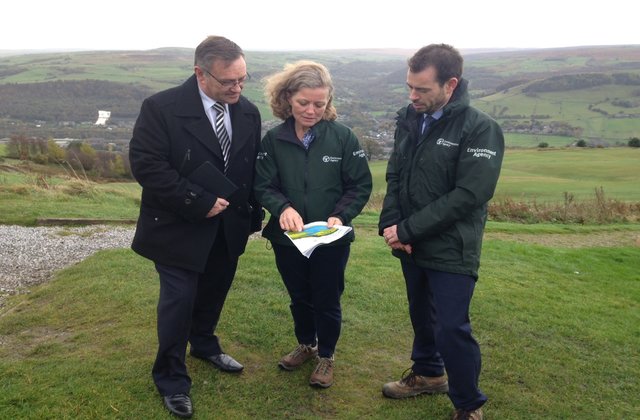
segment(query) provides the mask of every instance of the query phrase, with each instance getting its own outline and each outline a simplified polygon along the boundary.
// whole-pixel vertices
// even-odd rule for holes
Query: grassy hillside
[[[56,80],[101,80],[124,83],[138,83],[154,90],[162,89],[181,82],[186,74],[191,73],[193,66],[193,49],[186,49],[169,48],[146,51],[113,51],[50,53],[22,55],[5,57],[0,57],[0,80],[1,84],[10,83],[38,83]]]
[[[565,123],[570,127],[558,127],[575,139],[584,138],[606,145],[626,144],[631,136],[640,136],[640,86],[605,85],[596,87],[568,91],[548,92],[531,95],[523,93],[524,86],[507,89],[501,92],[474,100],[474,104],[496,118],[505,128],[505,123],[519,124],[526,129],[533,127],[544,142],[545,132],[549,132],[553,123]],[[624,107],[616,104],[629,104]],[[574,126],[577,130],[569,129]]]
[[[507,83],[537,80],[559,75],[586,73],[617,72],[638,70],[640,59],[640,45],[622,45],[620,46],[596,46],[574,47],[551,49],[531,49],[515,51],[491,52],[475,54],[469,54],[465,56],[465,72],[470,79],[474,81],[475,89],[499,89]],[[498,75],[492,82],[488,75]]]
[[[507,239],[487,239],[483,248],[483,263],[471,310],[474,331],[483,352],[483,370],[479,385],[490,399],[484,411],[489,419],[565,419],[569,418],[628,419],[640,417],[639,349],[640,299],[639,291],[640,247],[569,247],[520,243]],[[374,230],[358,226],[346,275],[346,287],[343,299],[343,329],[336,353],[335,385],[321,391],[307,386],[311,363],[292,373],[277,369],[277,360],[295,345],[286,292],[263,240],[251,241],[241,262],[217,329],[225,349],[246,365],[242,375],[226,375],[189,356],[186,361],[193,380],[192,394],[197,418],[396,419],[421,418],[450,419],[451,405],[446,396],[424,396],[400,401],[385,399],[380,393],[383,382],[397,380],[410,363],[412,333],[407,312],[406,296],[398,262],[389,252]],[[158,293],[157,276],[152,264],[128,250],[104,251],[60,273],[54,281],[12,298],[0,310],[0,410],[3,418],[37,419],[48,418],[168,418],[149,375],[156,347],[155,308]]]
[[[567,144],[584,137],[595,144],[614,145],[626,142],[630,137],[639,136],[640,103],[638,87],[612,84],[588,88],[531,94],[524,91],[533,83],[559,76],[600,74],[609,75],[624,73],[637,76],[640,72],[640,46],[621,46],[490,52],[465,52],[465,77],[469,79],[474,104],[496,117],[508,131],[537,137],[562,136],[558,143]],[[71,97],[44,89],[40,84],[75,80],[78,92],[73,95],[78,116],[64,114],[68,121],[90,121],[86,115],[97,115],[97,109],[113,109],[112,124],[130,128],[133,118],[139,110],[140,96],[181,83],[193,72],[193,50],[168,48],[147,51],[85,52],[50,53],[0,57],[0,138],[20,131],[42,136],[65,137],[71,131],[57,126],[60,121],[49,110],[61,109],[60,98]],[[333,51],[247,52],[248,68],[254,80],[245,87],[245,94],[257,103],[265,120],[273,119],[262,95],[262,77],[282,68],[285,63],[303,59],[312,59],[326,64],[331,71],[336,85],[336,103],[343,122],[368,134],[380,134],[389,141],[389,130],[395,110],[408,102],[405,86],[406,59],[414,51],[358,50],[339,50]],[[97,80],[129,86],[131,96],[110,97],[107,92],[91,91],[89,87]],[[122,132],[112,133],[103,131],[88,132],[84,130],[82,137],[127,138]],[[12,113],[22,115],[30,114],[33,118],[20,121],[12,120]],[[535,147],[538,143],[527,141],[512,144],[521,147]],[[16,90],[8,88],[13,84],[20,84],[20,100],[14,99]],[[47,127],[34,127],[34,120],[50,121]]]

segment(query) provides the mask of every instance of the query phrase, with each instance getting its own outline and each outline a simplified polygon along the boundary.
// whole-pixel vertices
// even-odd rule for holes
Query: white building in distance
[[[96,120],[95,125],[106,125],[107,120],[111,117],[110,116],[111,112],[109,111],[100,110],[98,111],[99,115],[97,121]]]

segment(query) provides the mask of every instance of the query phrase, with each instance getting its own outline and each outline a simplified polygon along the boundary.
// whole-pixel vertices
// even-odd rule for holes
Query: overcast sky
[[[0,50],[44,49],[143,50],[164,47],[194,47],[208,35],[223,35],[233,40],[246,50],[303,50],[369,48],[402,48],[415,49],[433,42],[445,42],[460,48],[538,48],[597,45],[640,44],[637,13],[630,11],[634,0],[535,0],[531,1],[499,0],[416,1],[412,0],[329,0],[318,1],[288,0],[203,0],[199,1],[147,0],[116,0],[106,1],[84,0],[5,0],[0,7]]]

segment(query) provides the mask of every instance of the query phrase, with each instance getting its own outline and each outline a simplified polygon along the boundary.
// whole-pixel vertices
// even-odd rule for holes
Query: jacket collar
[[[186,129],[222,161],[223,157],[217,138],[210,121],[206,115],[204,109],[198,88],[196,76],[192,75],[181,87],[178,97],[177,95],[175,117],[191,119],[184,125]],[[247,99],[242,96],[237,103],[229,105],[229,110],[233,132],[230,154],[231,160],[251,139],[255,119],[251,119],[251,114],[255,114]]]
[[[297,137],[295,130],[295,123],[294,119],[291,115],[280,125],[278,131],[276,135],[276,139],[292,143],[298,144],[303,148],[302,142]],[[313,126],[312,129],[314,133],[317,140],[322,134],[325,130],[327,121],[325,120],[321,120]]]

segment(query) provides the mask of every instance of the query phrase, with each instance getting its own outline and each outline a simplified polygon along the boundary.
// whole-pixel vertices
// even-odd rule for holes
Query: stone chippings
[[[77,263],[88,257],[97,251],[105,249],[126,248],[130,246],[134,231],[134,227],[125,227],[97,225],[81,227],[29,227],[2,225],[0,229],[0,307],[3,306],[3,300],[9,295],[28,292],[29,287],[45,282],[51,278],[56,271]]]

